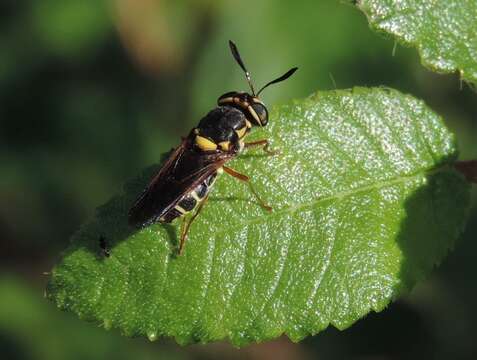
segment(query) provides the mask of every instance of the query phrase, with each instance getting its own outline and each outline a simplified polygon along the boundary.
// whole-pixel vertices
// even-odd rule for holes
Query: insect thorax
[[[240,143],[252,126],[242,111],[234,107],[226,105],[227,106],[219,106],[211,111],[204,117],[200,121],[198,126],[192,131],[191,135],[195,144],[202,150],[207,151],[219,150],[228,151],[239,151],[241,147]]]

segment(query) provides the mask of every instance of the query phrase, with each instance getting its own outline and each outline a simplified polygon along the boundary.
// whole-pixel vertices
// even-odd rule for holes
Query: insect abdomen
[[[215,181],[216,175],[217,177],[217,172],[212,174],[194,189],[182,197],[180,201],[172,208],[168,211],[160,218],[160,222],[169,223],[175,219],[184,215],[194,210],[206,197]]]

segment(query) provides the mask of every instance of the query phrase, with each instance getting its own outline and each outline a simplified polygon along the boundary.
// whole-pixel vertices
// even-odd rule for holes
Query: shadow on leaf
[[[471,188],[461,175],[451,169],[430,174],[426,178],[426,184],[422,186],[410,196],[405,205],[405,217],[401,226],[397,241],[402,253],[402,262],[399,277],[401,281],[395,292],[399,294],[401,290],[409,291],[419,281],[426,277],[435,266],[439,265],[448,252],[453,248],[454,243],[462,232],[465,224],[470,201],[469,192]]]

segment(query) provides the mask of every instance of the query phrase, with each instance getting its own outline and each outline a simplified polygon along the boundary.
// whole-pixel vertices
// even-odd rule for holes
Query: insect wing
[[[157,221],[180,201],[182,197],[196,187],[228,160],[230,156],[218,153],[216,154],[207,154],[196,152],[185,139],[177,149],[173,151],[157,175],[152,180],[146,189],[131,208],[128,215],[130,224],[138,227],[142,227],[153,223]]]

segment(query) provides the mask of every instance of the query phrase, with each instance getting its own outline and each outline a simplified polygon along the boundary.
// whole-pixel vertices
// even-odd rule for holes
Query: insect
[[[110,255],[110,250],[106,242],[106,239],[102,234],[99,238],[99,243],[102,255],[105,257],[109,257]]]
[[[261,206],[271,212],[271,207],[265,204],[254,189],[247,176],[224,165],[247,148],[260,146],[269,154],[274,154],[269,149],[268,139],[245,143],[244,139],[254,126],[264,127],[268,122],[268,111],[265,105],[259,98],[260,93],[270,85],[286,80],[296,71],[296,67],[291,69],[283,75],[265,85],[256,93],[249,74],[234,43],[229,40],[229,44],[233,57],[245,74],[251,93],[234,91],[225,93],[218,98],[218,106],[201,119],[197,127],[193,128],[187,137],[182,139],[181,144],[171,152],[164,164],[129,210],[128,219],[130,225],[141,228],[157,222],[168,223],[179,217],[183,218],[178,253],[182,254],[190,226],[202,210],[218,174],[224,172],[246,183]]]

